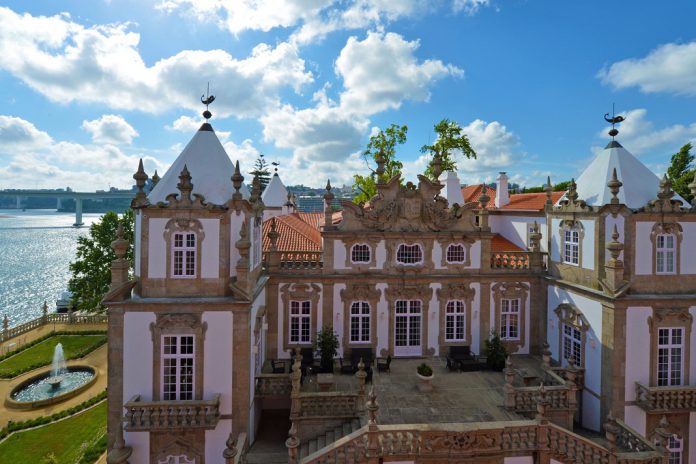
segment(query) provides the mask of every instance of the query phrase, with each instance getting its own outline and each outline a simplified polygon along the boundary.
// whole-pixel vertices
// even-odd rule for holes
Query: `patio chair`
[[[272,373],[277,374],[287,373],[286,372],[286,365],[285,361],[277,360],[272,359],[271,362],[272,369]]]
[[[376,363],[378,372],[390,372],[390,364],[392,359],[390,355],[388,355],[386,359],[386,360],[377,359]]]
[[[348,362],[343,359],[344,358],[339,358],[340,370],[341,374],[351,375],[354,373],[353,366],[352,362]]]

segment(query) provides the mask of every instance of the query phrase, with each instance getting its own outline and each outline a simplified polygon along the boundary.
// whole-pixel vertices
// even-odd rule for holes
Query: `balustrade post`
[[[551,353],[549,344],[545,341],[542,346],[542,367],[546,369],[550,369],[551,367]]]
[[[359,411],[364,411],[365,403],[365,383],[367,375],[365,371],[365,365],[361,356],[358,365],[358,370],[355,375],[358,380],[359,390],[358,405]]]
[[[129,464],[128,459],[132,453],[132,448],[125,445],[123,434],[123,424],[119,422],[113,448],[107,453],[107,464]]]
[[[233,437],[232,433],[231,431],[226,442],[226,448],[223,452],[223,457],[225,460],[225,464],[233,464],[236,456],[238,452],[237,445],[237,439]]]
[[[663,415],[655,429],[656,447],[665,457],[664,462],[666,462],[669,454],[667,447],[668,440],[671,435],[671,433],[666,429],[670,426],[665,415]]]
[[[288,438],[285,443],[288,450],[288,464],[298,464],[298,448],[300,444],[300,441],[297,437],[297,430],[296,426],[294,422],[292,422],[291,427],[288,433]]]
[[[42,325],[43,325],[47,324],[48,314],[48,308],[47,303],[45,300],[42,307]]]
[[[537,441],[537,445],[539,452],[539,457],[538,462],[541,464],[546,464],[550,462],[549,442],[548,437],[549,421],[546,415],[546,410],[549,403],[547,392],[542,381],[539,389],[536,404],[537,413],[535,418],[538,423]]]
[[[291,398],[291,409],[290,414],[291,420],[298,416],[301,411],[300,395],[301,379],[301,354],[299,354],[299,348],[297,348],[297,355],[294,363],[292,366],[291,381],[292,385]]]
[[[505,396],[504,404],[507,409],[515,409],[515,395],[513,383],[514,379],[514,370],[512,366],[512,361],[509,355],[506,360],[506,366],[504,370],[505,380],[504,390]]]
[[[366,408],[368,412],[368,438],[367,451],[366,455],[368,464],[378,464],[380,455],[378,441],[378,435],[379,431],[377,419],[377,415],[379,408],[379,406],[376,400],[376,396],[373,385],[370,391],[368,401],[366,405]]]
[[[607,417],[607,421],[604,425],[605,431],[605,436],[608,443],[607,448],[609,451],[609,464],[616,464],[617,460],[616,453],[617,447],[616,443],[620,429],[610,409]]]
[[[570,430],[574,429],[573,428],[574,417],[577,411],[578,404],[577,399],[578,388],[577,383],[577,370],[574,364],[572,362],[566,371],[566,384],[569,388],[568,395],[568,404],[569,414],[567,426]]]

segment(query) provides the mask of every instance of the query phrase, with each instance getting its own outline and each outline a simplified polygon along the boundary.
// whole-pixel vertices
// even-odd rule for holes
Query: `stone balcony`
[[[216,394],[208,400],[160,401],[141,401],[140,395],[133,396],[124,406],[126,410],[125,419],[125,431],[161,431],[183,429],[214,429],[217,425],[219,417],[220,394]]]
[[[639,382],[635,382],[636,388],[636,404],[647,412],[657,413],[662,412],[681,412],[696,411],[696,386],[676,386],[654,387],[647,386]]]

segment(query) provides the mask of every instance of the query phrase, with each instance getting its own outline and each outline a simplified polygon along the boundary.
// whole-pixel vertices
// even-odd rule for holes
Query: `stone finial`
[[[288,450],[288,464],[297,464],[298,460],[298,448],[300,444],[300,441],[297,437],[297,428],[293,420],[290,430],[288,432],[288,437],[285,443]]]
[[[136,208],[143,206],[147,204],[147,197],[144,191],[145,184],[148,178],[148,177],[144,170],[142,158],[139,161],[138,169],[133,176],[133,178],[136,182],[137,191],[135,197],[131,203],[131,207]]]
[[[271,243],[271,247],[270,250],[272,251],[276,251],[277,249],[277,241],[280,235],[277,231],[276,224],[276,220],[274,216],[271,220],[271,223],[270,230],[267,235]]]
[[[529,234],[530,246],[530,251],[535,252],[541,251],[540,246],[540,242],[542,235],[539,230],[539,226],[535,219],[533,224],[531,233]]]
[[[366,378],[368,374],[365,370],[365,364],[362,357],[360,357],[359,362],[357,366],[359,370],[354,374],[358,380],[359,386],[359,393],[360,397],[364,399],[365,389],[365,384]]]
[[[385,171],[386,157],[385,157],[382,149],[381,148],[377,155],[376,159],[377,167],[376,171],[375,171],[378,177],[377,179],[377,183],[381,183],[382,181],[382,176],[384,175]]]
[[[332,192],[332,187],[330,183],[330,179],[328,179],[327,182],[325,189],[326,189],[326,193],[324,195],[324,199],[328,201],[328,200],[332,200],[336,197],[335,196]]]
[[[691,201],[692,209],[696,211],[696,175],[695,175],[692,181],[688,186],[693,197]]]
[[[549,403],[548,395],[545,387],[543,382],[541,382],[538,391],[537,399],[536,403],[537,411],[536,419],[539,421],[546,421],[546,409]]]
[[[618,194],[623,183],[618,179],[617,174],[616,168],[614,166],[611,179],[607,182],[607,186],[612,194],[612,199],[610,200],[611,204],[619,204],[620,202],[619,197],[618,199]]]
[[[486,183],[482,184],[481,194],[479,197],[479,202],[481,206],[481,209],[484,210],[487,208],[487,205],[490,200],[490,196],[487,195],[487,188]]]
[[[48,312],[48,308],[47,301],[44,301],[42,308],[42,313],[44,317],[47,316]]]
[[[238,453],[237,444],[237,439],[230,433],[226,442],[226,447],[223,453],[223,457],[225,460],[226,464],[232,464],[234,461],[234,459]]]
[[[3,330],[3,331],[7,331],[9,327],[9,320],[7,314],[5,314],[2,322]]]
[[[255,204],[260,203],[261,199],[261,193],[262,191],[260,178],[256,174],[252,180],[252,187],[249,200],[251,204]]]
[[[431,163],[432,169],[432,173],[435,180],[437,182],[439,177],[442,172],[442,160],[440,154],[436,151],[432,161]]]
[[[552,196],[553,188],[551,183],[550,176],[547,176],[547,182],[545,186],[546,200],[546,205],[553,205]]]
[[[661,180],[659,184],[659,190],[657,194],[657,198],[663,201],[671,199],[675,193],[672,189],[672,184],[669,178],[665,174]]]
[[[373,386],[372,386],[368,395],[368,400],[366,406],[368,413],[368,425],[377,425],[377,415],[379,408],[376,398],[376,394]]]
[[[544,342],[542,346],[542,363],[543,367],[549,369],[551,366],[551,356],[550,345],[546,342]]]
[[[292,192],[288,192],[287,197],[287,201],[284,206],[285,206],[289,208],[294,208],[294,203],[293,199],[294,199]]]
[[[576,202],[579,196],[577,192],[577,185],[574,179],[575,178],[573,178],[570,183],[566,195],[567,199],[572,203]]]
[[[113,249],[116,256],[117,260],[123,260],[126,254],[129,245],[128,241],[124,239],[124,228],[122,223],[119,223],[117,230],[117,237],[111,244],[111,248]]]
[[[233,200],[242,200],[242,195],[240,191],[243,184],[244,178],[240,171],[239,160],[235,164],[234,172],[231,178],[235,192],[232,196]]]
[[[192,178],[186,164],[184,166],[179,176],[180,181],[177,185],[177,187],[180,191],[182,200],[191,200],[191,193],[193,189]]]
[[[156,169],[151,179],[152,181],[153,189],[155,185],[156,186],[160,179],[160,177],[158,174],[157,170]]]
[[[615,419],[611,410],[609,410],[606,423],[604,425],[606,438],[609,444],[609,450],[613,452],[616,448],[616,444],[617,436],[619,432],[619,427]]]
[[[326,191],[324,195],[324,230],[328,230],[333,228],[333,214],[332,203],[335,197],[332,191],[332,187],[329,180],[327,180]]]
[[[607,250],[609,251],[611,256],[611,260],[613,264],[617,264],[619,261],[618,259],[621,252],[624,248],[624,245],[618,241],[619,235],[618,229],[616,224],[614,224],[612,234],[612,241],[608,242],[606,246]]]

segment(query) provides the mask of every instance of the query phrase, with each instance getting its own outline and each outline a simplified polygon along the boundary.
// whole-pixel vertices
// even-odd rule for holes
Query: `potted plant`
[[[336,334],[333,330],[332,326],[324,326],[317,334],[315,345],[315,349],[319,351],[320,357],[321,371],[325,373],[332,373],[334,365],[334,357],[336,356],[339,344],[338,338]]]
[[[485,342],[485,347],[484,352],[486,356],[486,362],[489,368],[495,371],[502,371],[505,366],[506,360],[508,356],[508,352],[504,344],[497,331],[493,329],[489,338]]]
[[[419,379],[418,388],[420,392],[429,392],[433,390],[432,384],[432,380],[434,376],[432,368],[426,363],[424,362],[417,367],[417,375]]]

